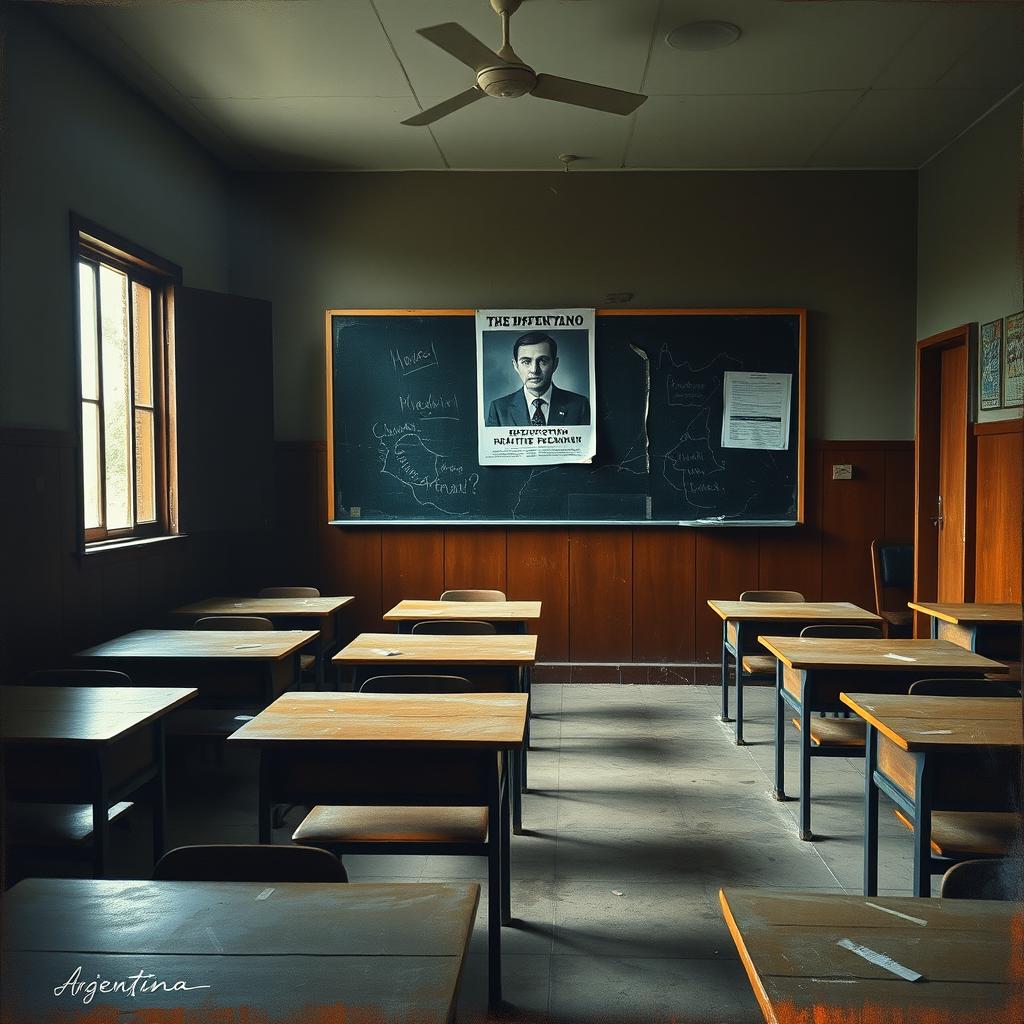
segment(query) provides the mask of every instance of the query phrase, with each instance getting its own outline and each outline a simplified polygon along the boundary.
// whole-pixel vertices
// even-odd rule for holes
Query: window
[[[75,220],[78,348],[80,371],[80,392],[83,543],[90,545],[173,534],[177,532],[173,383],[173,286],[181,277],[177,268]]]

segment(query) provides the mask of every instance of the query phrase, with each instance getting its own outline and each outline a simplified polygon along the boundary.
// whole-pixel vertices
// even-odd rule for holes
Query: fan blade
[[[487,95],[475,86],[401,122],[402,125],[417,126],[422,126],[430,124],[449,114],[454,112]]]
[[[500,66],[505,63],[499,56],[459,24],[449,22],[416,30],[419,34],[477,72],[484,67]]]
[[[638,108],[648,96],[544,74],[538,74],[537,83],[531,93],[535,97],[579,106],[620,115],[628,115]]]

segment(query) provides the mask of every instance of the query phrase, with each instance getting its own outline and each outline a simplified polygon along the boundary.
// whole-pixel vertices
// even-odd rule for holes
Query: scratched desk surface
[[[249,1007],[249,1022],[403,1021],[444,1022],[450,1020],[480,894],[477,883],[296,884],[160,882],[77,879],[27,879],[5,893],[3,926],[4,996],[0,1017],[4,1024],[71,1019],[101,1024],[125,1019],[118,1014],[182,1008],[196,1012],[194,1019],[238,1020],[229,1009]],[[55,994],[76,972],[81,981],[123,980],[142,970],[169,985],[182,980],[189,990],[140,992],[97,993],[88,1004],[72,984]]]
[[[1024,917],[1021,906],[1004,902],[798,893],[728,888],[720,891],[721,908],[766,1021],[772,1024],[1016,1024],[1024,1019],[1024,958],[1020,953]],[[845,939],[887,957],[923,977],[912,982],[838,944]]]

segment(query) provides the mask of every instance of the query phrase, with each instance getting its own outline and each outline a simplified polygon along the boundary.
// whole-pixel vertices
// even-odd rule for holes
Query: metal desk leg
[[[874,775],[877,765],[877,755],[878,737],[876,729],[868,723],[866,729],[865,770],[865,812],[863,868],[864,872],[864,896],[877,896],[878,854],[878,805],[878,790],[875,784]]]
[[[512,830],[517,835],[522,833],[522,811],[523,775],[521,763],[523,752],[519,749],[513,749],[510,753],[508,770],[511,799],[512,823]]]
[[[813,838],[811,831],[811,738],[810,734],[811,716],[810,707],[812,690],[810,673],[805,670],[802,674],[800,718],[801,723],[800,736],[800,782],[799,839],[810,842]]]
[[[154,740],[157,775],[153,782],[152,820],[153,830],[153,851],[154,863],[163,855],[165,848],[166,799],[165,742],[164,723],[162,719],[156,722],[154,728]]]
[[[915,756],[916,762],[914,832],[914,872],[913,895],[917,897],[931,897],[931,805],[930,778],[927,769],[927,759],[924,753],[918,752]]]
[[[521,775],[517,777],[517,784],[522,790],[526,790],[528,786],[527,768],[528,752],[530,745],[530,696],[524,668],[513,669],[514,675],[514,692],[525,692],[527,696],[527,710],[524,735],[524,741],[521,751],[520,761]]]
[[[109,798],[106,775],[106,767],[104,754],[101,750],[96,756],[93,801],[93,877],[104,878],[109,844],[109,823],[108,816]]]
[[[259,753],[258,808],[258,841],[262,844],[269,844],[272,840],[271,826],[272,810],[270,799],[270,776],[269,755],[261,749]]]
[[[785,722],[786,704],[782,695],[783,689],[782,677],[783,673],[782,662],[777,660],[776,664],[775,753],[775,785],[773,793],[774,800],[783,801],[787,799],[785,791]]]
[[[501,892],[502,882],[500,824],[488,841],[488,988],[489,1004],[493,1007],[501,1002],[502,995],[501,972]],[[490,824],[499,822],[503,807],[499,789],[500,784],[497,775],[496,759],[492,770],[488,806]]]
[[[721,666],[721,712],[720,719],[723,723],[730,721],[729,716],[728,681],[728,661],[729,653],[726,645],[728,620],[723,620],[722,631]]]
[[[736,652],[734,662],[736,701],[735,732],[735,742],[737,746],[745,745],[743,735],[743,672],[742,665],[744,648],[743,644],[744,638],[743,624],[739,623],[737,629]]]
[[[510,877],[510,831],[509,808],[509,791],[514,787],[514,780],[509,770],[510,762],[506,759],[501,789],[500,839],[501,847],[501,925],[509,925],[511,918]]]

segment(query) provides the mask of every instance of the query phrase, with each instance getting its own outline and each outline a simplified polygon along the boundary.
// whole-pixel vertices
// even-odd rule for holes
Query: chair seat
[[[484,843],[487,836],[488,812],[486,807],[354,806],[315,806],[292,834],[292,841],[313,845],[350,842],[393,842]]]
[[[8,841],[12,846],[42,847],[79,845],[91,842],[93,834],[93,817],[92,806],[87,804],[61,804],[9,803],[7,807]],[[108,822],[114,823],[133,809],[134,803],[121,801],[108,808]]]
[[[316,657],[313,655],[300,655],[300,670],[303,672],[311,671],[314,667],[316,662]]]
[[[878,614],[887,622],[891,625],[898,626],[908,626],[912,624],[913,613],[909,611],[893,610],[883,610]]]
[[[863,749],[866,744],[865,737],[866,733],[864,720],[857,718],[826,718],[814,717],[810,724],[811,743],[816,746],[844,746]],[[792,718],[792,723],[799,731],[801,727],[800,718]]]
[[[1015,812],[987,811],[956,811],[934,810],[931,817],[931,851],[938,856],[956,858],[983,856],[1008,856],[1021,827],[1021,816]],[[898,820],[911,831],[915,829],[913,824],[897,807],[894,812]]]
[[[776,659],[770,655],[753,655],[742,658],[742,668],[745,673],[752,675],[769,675],[774,676],[776,671]]]

